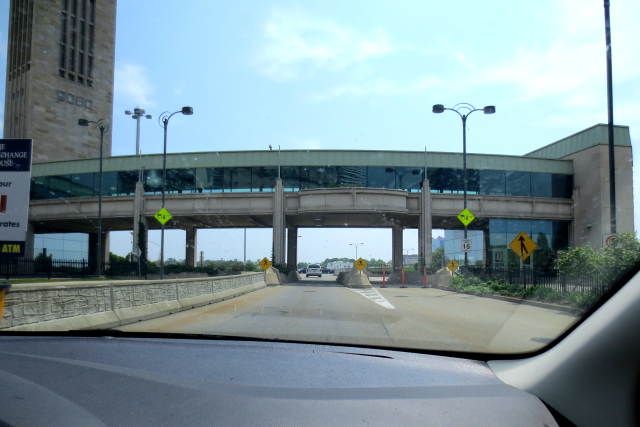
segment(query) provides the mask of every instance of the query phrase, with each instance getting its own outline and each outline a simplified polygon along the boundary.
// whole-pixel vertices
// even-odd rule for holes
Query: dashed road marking
[[[369,289],[360,289],[348,288],[351,290],[362,295],[363,296],[388,309],[395,309],[395,307],[386,300],[377,290],[373,288]]]

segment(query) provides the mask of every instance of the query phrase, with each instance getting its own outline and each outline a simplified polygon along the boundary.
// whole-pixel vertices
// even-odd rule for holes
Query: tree
[[[590,245],[572,248],[564,252],[559,253],[557,261],[558,269],[560,273],[569,274],[582,278],[591,277],[601,277],[608,282],[613,282],[622,276],[640,262],[640,242],[635,233],[619,233],[615,248],[605,248],[600,254]]]
[[[559,253],[557,261],[558,270],[562,274],[567,274],[579,277],[586,277],[601,274],[604,268],[603,255],[599,253],[588,243],[586,246],[570,248],[566,251]]]
[[[436,271],[442,268],[443,268],[446,263],[446,258],[444,248],[440,247],[438,248],[432,252],[431,271]]]

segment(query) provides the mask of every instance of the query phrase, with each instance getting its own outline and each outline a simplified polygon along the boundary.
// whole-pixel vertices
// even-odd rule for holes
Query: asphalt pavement
[[[391,287],[382,290],[377,283],[372,290],[356,290],[347,288],[335,282],[335,277],[325,275],[321,278],[304,278],[298,282],[264,289],[232,299],[166,316],[121,327],[123,331],[169,332],[259,337],[316,342],[371,345],[392,347],[499,353],[526,352],[536,350],[552,340],[580,318],[569,313],[551,309],[428,288],[413,287],[407,288]]]

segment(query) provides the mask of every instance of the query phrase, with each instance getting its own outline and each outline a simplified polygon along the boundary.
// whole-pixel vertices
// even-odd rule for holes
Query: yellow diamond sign
[[[446,266],[451,272],[455,272],[458,269],[459,265],[454,259],[453,259],[449,261]]]
[[[475,219],[475,216],[466,208],[457,216],[460,221],[466,226],[470,223]]]
[[[539,246],[523,231],[508,245],[523,261],[527,259],[531,254],[533,250]]]
[[[355,260],[354,266],[360,270],[360,271],[367,267],[367,263],[364,259],[360,258],[356,261]]]
[[[258,264],[262,267],[263,270],[267,270],[270,266],[271,268],[272,263],[268,258],[264,257]]]
[[[172,218],[172,216],[163,206],[154,216],[160,223],[164,225],[165,224]]]

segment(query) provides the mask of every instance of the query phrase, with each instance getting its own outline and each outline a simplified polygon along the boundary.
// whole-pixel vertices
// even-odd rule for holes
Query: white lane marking
[[[369,289],[360,289],[348,288],[351,290],[367,298],[388,309],[395,309],[395,307],[386,300],[377,290],[373,288]]]

